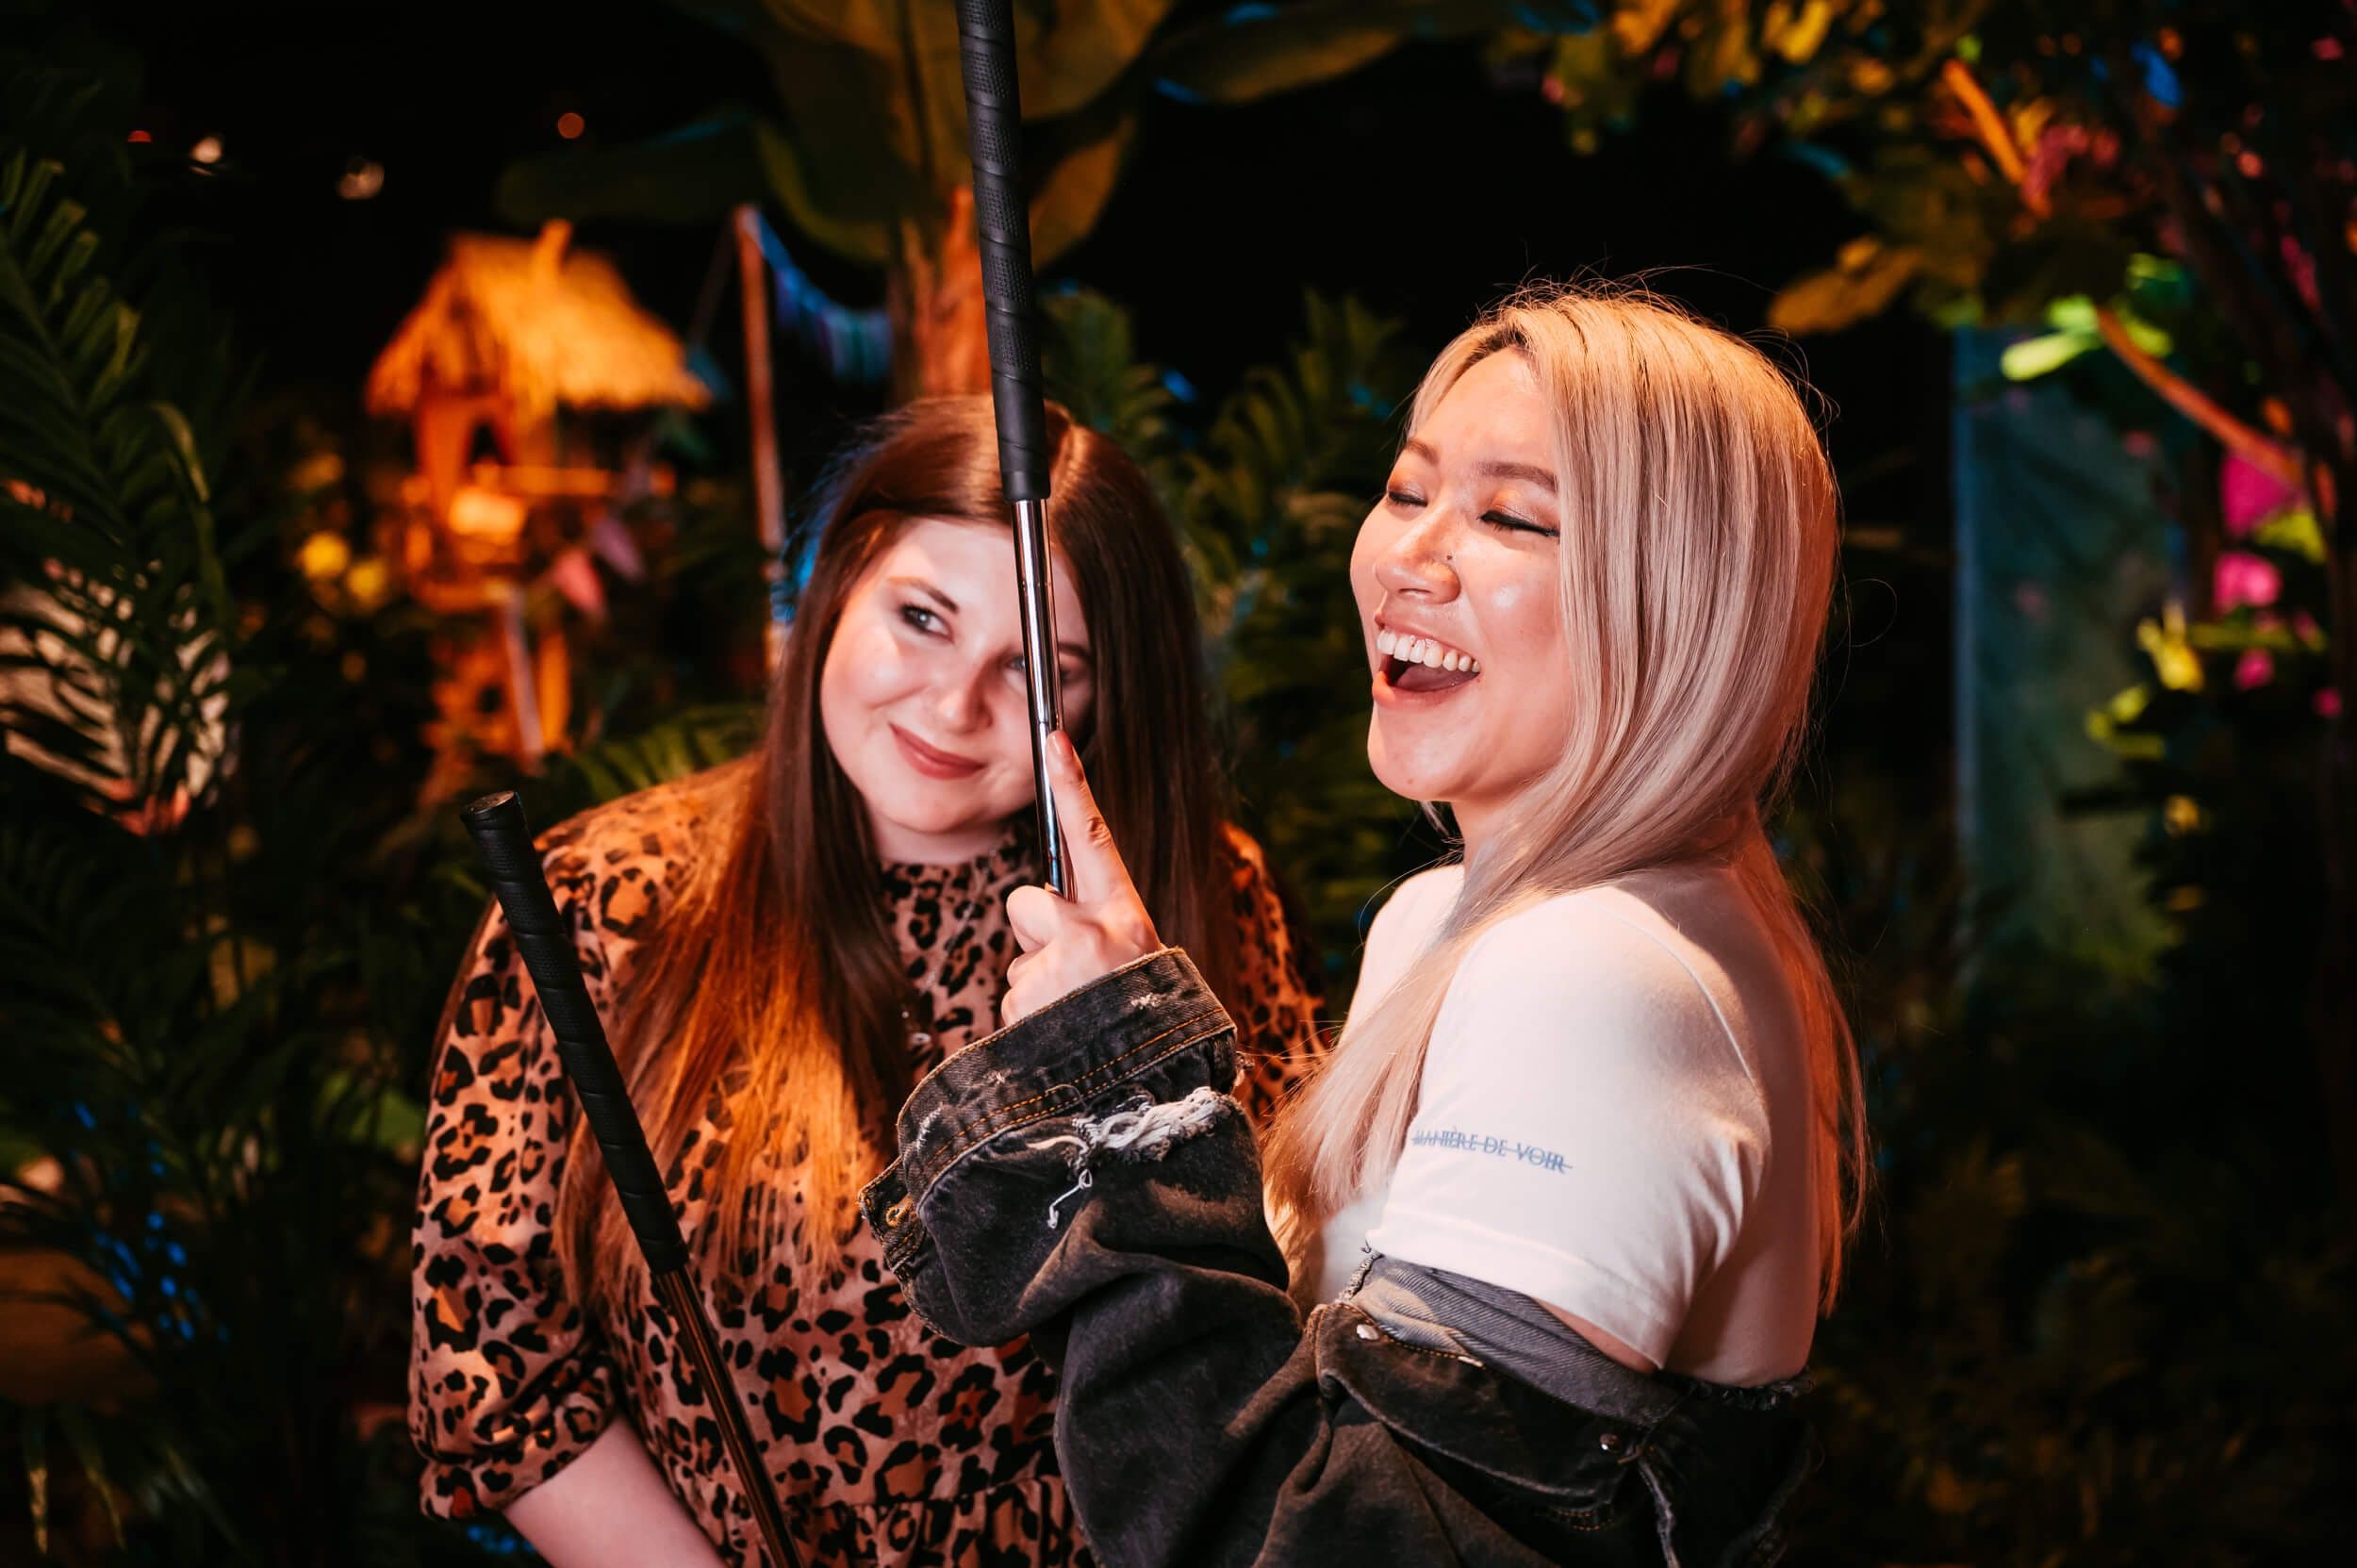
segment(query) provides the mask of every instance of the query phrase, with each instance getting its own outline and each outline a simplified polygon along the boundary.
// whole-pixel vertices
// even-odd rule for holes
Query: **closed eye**
[[[1559,537],[1559,530],[1500,509],[1493,509],[1482,515],[1482,520],[1506,531],[1529,533],[1547,537]]]
[[[1423,498],[1411,492],[1396,488],[1389,488],[1385,493],[1384,499],[1391,504],[1406,508],[1417,507],[1425,504]]]

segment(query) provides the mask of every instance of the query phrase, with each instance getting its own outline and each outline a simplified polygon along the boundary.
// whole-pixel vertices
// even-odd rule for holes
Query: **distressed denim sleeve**
[[[1259,1158],[1247,1119],[1228,1096],[1236,1075],[1234,1030],[1182,952],[1163,950],[949,1058],[919,1086],[898,1120],[899,1159],[865,1194],[865,1212],[917,1314],[953,1341],[992,1345],[1030,1331],[1061,1370],[1058,1453],[1092,1545],[1108,1565],[1659,1562],[1651,1511],[1629,1461],[1647,1434],[1613,1418],[1563,1404],[1461,1357],[1403,1344],[1346,1302],[1318,1308],[1305,1325],[1285,1291],[1285,1265],[1263,1220]]]

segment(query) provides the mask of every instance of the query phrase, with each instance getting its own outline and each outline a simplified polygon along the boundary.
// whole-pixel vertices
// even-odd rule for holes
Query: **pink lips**
[[[981,762],[942,751],[926,743],[895,723],[890,728],[905,757],[913,767],[928,777],[947,781],[969,777],[982,768]]]

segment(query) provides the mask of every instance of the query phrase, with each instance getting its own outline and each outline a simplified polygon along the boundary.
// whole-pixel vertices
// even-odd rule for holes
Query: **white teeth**
[[[1447,648],[1432,638],[1407,635],[1385,628],[1377,630],[1373,646],[1381,656],[1424,665],[1443,671],[1479,673],[1481,665],[1469,654]]]

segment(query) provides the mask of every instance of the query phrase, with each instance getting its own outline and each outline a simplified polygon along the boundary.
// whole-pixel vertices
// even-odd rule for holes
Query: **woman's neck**
[[[880,864],[948,867],[966,864],[989,854],[1007,839],[1008,824],[999,822],[932,832],[916,830],[885,821],[871,812],[868,825],[872,847]]]

